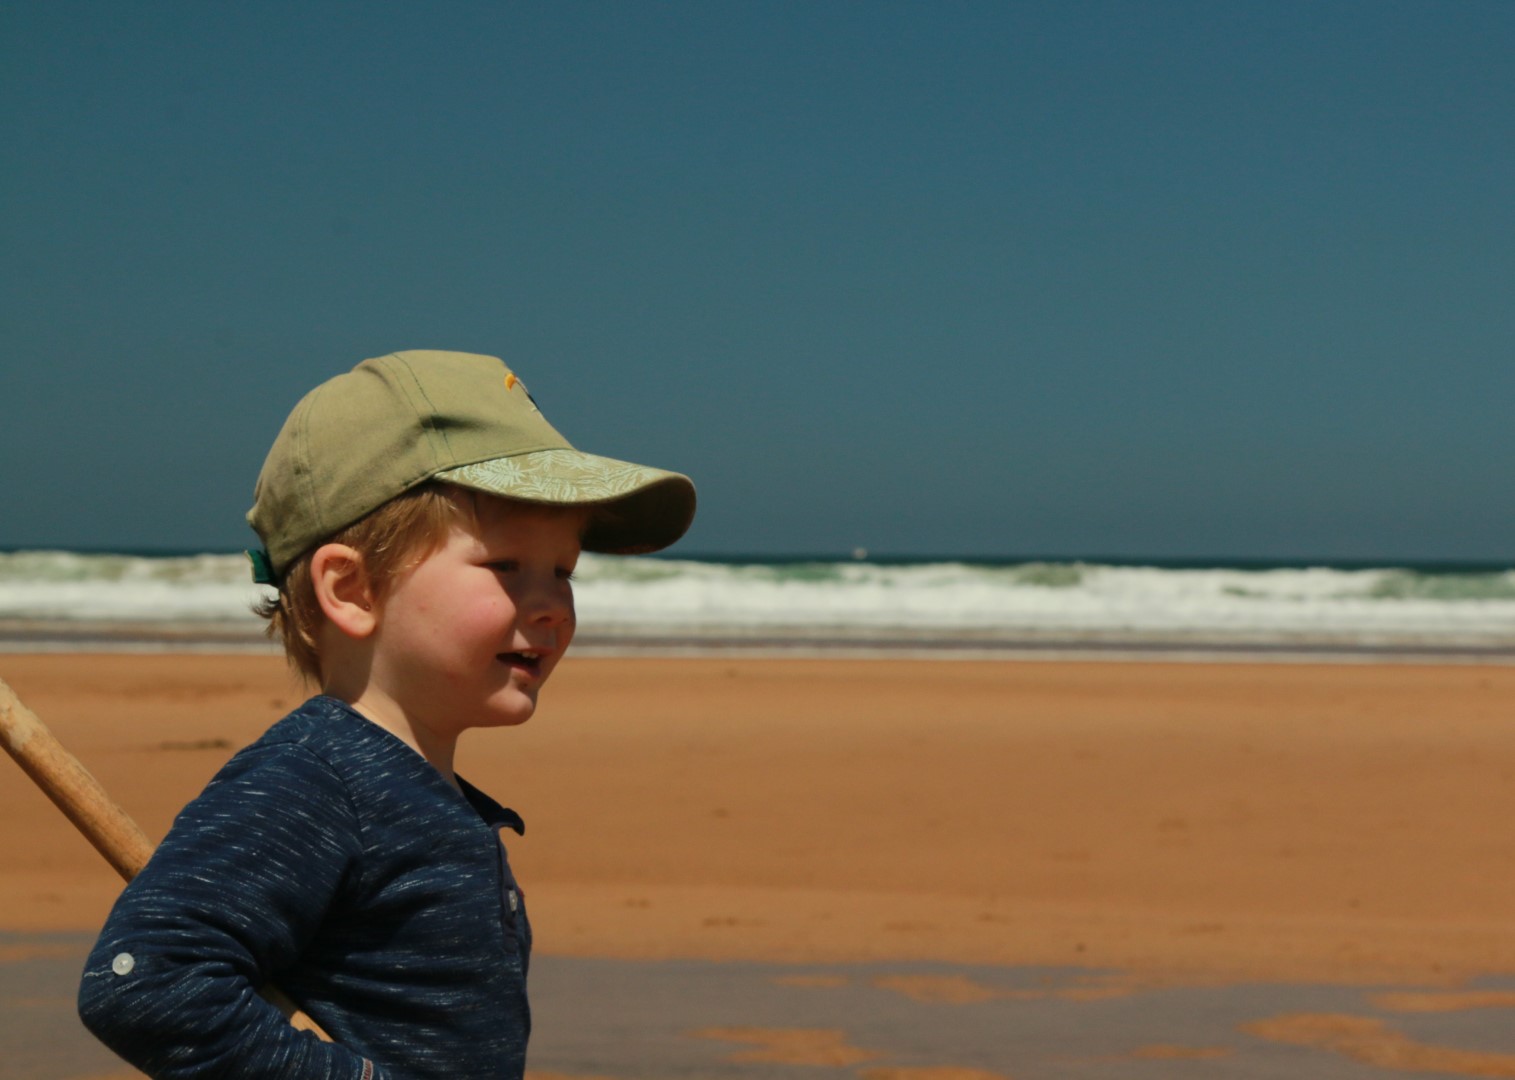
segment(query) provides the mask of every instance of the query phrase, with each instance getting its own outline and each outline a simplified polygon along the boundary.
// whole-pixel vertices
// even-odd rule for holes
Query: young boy
[[[153,1077],[520,1078],[530,1024],[525,985],[532,936],[497,830],[524,824],[453,772],[455,743],[464,730],[524,723],[575,631],[571,576],[580,551],[647,553],[677,541],[692,520],[696,495],[687,477],[577,452],[546,422],[522,383],[497,358],[445,352],[405,352],[371,360],[313,390],[297,405],[267,456],[248,518],[266,548],[254,557],[255,575],[280,589],[266,611],[292,662],[323,690],[234,757],[179,817],[148,866],[121,895],[86,965],[78,1002],[86,1026],[124,1058]],[[258,991],[274,984],[320,1025],[332,1041],[295,1029]]]

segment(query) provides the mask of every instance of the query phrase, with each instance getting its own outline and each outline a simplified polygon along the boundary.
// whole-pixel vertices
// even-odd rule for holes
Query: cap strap
[[[277,586],[278,582],[274,573],[270,557],[264,549],[244,551],[251,564],[252,576],[255,583],[264,585]]]

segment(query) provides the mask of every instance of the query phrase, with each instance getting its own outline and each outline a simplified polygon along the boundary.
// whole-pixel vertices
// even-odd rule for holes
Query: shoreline
[[[1104,631],[1073,634],[1052,632],[968,632],[935,634],[853,627],[783,627],[754,630],[723,629],[706,632],[620,630],[588,627],[577,634],[571,655],[601,658],[634,657],[784,659],[944,659],[951,660],[1263,663],[1515,664],[1515,634],[1510,638],[1344,634],[1174,633]],[[280,655],[280,648],[263,636],[261,623],[26,620],[0,618],[0,655],[123,653],[167,655]]]

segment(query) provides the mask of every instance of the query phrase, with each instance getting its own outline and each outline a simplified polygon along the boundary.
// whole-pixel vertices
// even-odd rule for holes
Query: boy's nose
[[[572,589],[568,582],[555,578],[551,581],[533,589],[522,606],[524,615],[532,622],[547,625],[555,625],[571,621],[574,617],[574,607]]]

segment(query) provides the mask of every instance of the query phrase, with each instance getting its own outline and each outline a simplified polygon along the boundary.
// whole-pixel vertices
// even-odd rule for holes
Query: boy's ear
[[[377,605],[361,553],[350,546],[331,543],[319,546],[311,556],[310,573],[316,598],[327,620],[348,637],[358,639],[368,637],[378,625]]]

